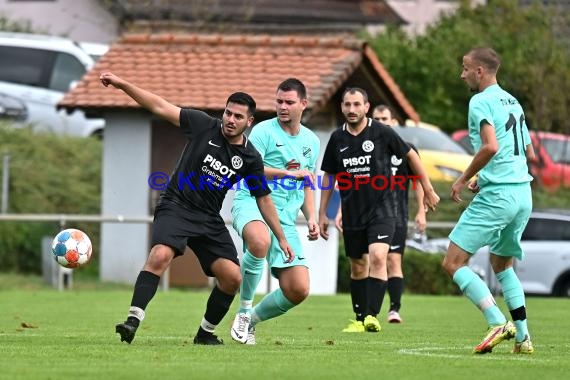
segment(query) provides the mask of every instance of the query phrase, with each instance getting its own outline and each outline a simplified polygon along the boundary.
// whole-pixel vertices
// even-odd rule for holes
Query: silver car
[[[522,235],[522,245],[525,255],[523,261],[515,260],[514,268],[520,280],[525,294],[548,295],[555,296],[570,297],[570,210],[534,210]],[[478,250],[469,261],[469,266],[488,284],[491,291],[497,294],[501,291],[500,285],[496,279],[489,261],[489,247],[487,246]],[[423,251],[433,253],[444,253],[449,243],[447,238],[427,240],[423,245],[411,242],[410,246]]]
[[[67,134],[85,137],[90,136],[102,136],[104,128],[104,120],[87,118],[83,111],[77,110],[68,114],[65,110],[57,110],[57,104],[63,97],[83,76],[94,64],[93,58],[73,41],[65,38],[50,36],[16,33],[0,32],[0,92],[9,96],[24,104],[26,109],[26,117],[23,123],[32,125],[34,129],[50,131],[57,134]]]

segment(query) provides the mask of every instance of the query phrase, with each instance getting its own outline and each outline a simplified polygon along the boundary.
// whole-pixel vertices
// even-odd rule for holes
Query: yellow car
[[[452,182],[461,175],[471,162],[473,156],[467,153],[465,149],[458,144],[446,134],[437,127],[426,123],[415,124],[409,120],[406,126],[398,126],[394,127],[395,131],[401,136],[403,140],[414,145],[418,150],[419,154],[431,180],[436,181]]]

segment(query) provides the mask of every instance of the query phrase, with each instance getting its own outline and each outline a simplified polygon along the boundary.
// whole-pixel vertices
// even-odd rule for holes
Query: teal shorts
[[[295,221],[285,220],[280,220],[282,228],[289,244],[295,254],[294,260],[290,263],[285,263],[286,258],[279,245],[278,241],[267,225],[266,226],[270,235],[271,241],[268,254],[266,258],[273,277],[278,278],[278,274],[276,269],[298,266],[308,266],[302,249],[302,245],[296,227]],[[247,223],[254,221],[260,221],[266,224],[254,200],[253,202],[235,202],[231,210],[233,222],[233,227],[243,239],[243,230]],[[278,216],[287,215],[287,213],[280,212],[280,208],[276,207]],[[244,253],[247,249],[244,241]]]
[[[520,242],[522,233],[529,219],[532,209],[532,197],[530,183],[522,183],[518,184],[488,185],[483,187],[463,213],[449,236],[450,240],[469,254],[474,254],[480,247],[490,245],[490,252],[498,256],[513,257],[520,259],[524,257]]]

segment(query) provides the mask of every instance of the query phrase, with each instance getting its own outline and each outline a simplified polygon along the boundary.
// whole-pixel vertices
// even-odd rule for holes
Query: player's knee
[[[270,243],[265,241],[258,240],[254,240],[252,241],[248,241],[247,243],[247,247],[251,254],[258,258],[265,258],[267,255],[270,245]]]
[[[236,294],[240,286],[242,279],[241,275],[239,271],[235,272],[227,273],[224,276],[220,276],[217,280],[219,288],[226,293],[231,294]]]
[[[150,271],[154,273],[158,273],[162,274],[166,269],[172,260],[174,253],[171,247],[159,245],[154,247],[151,251],[146,263],[145,269]]]
[[[441,265],[445,272],[447,272],[450,276],[454,276],[453,275],[458,268],[454,263],[452,260],[450,260],[446,255],[443,260]]]
[[[295,304],[299,304],[307,298],[309,294],[309,284],[296,284],[286,289],[282,289],[285,296],[289,301]]]
[[[245,240],[248,250],[255,256],[259,258],[265,258],[269,250],[270,244],[271,243],[269,234],[261,233],[257,235],[248,235]]]
[[[368,277],[369,268],[367,264],[356,263],[352,263],[350,269],[351,278],[355,278],[356,279],[361,278]]]

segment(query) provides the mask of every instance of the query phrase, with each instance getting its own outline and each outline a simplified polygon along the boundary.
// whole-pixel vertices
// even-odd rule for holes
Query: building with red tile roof
[[[346,85],[362,87],[368,90],[371,104],[386,103],[392,106],[403,120],[408,119],[419,121],[418,115],[370,47],[349,34],[332,36],[224,34],[185,34],[161,33],[157,34],[128,34],[121,38],[72,91],[62,99],[59,106],[70,110],[81,108],[92,114],[110,109],[126,109],[139,108],[136,103],[120,91],[111,92],[100,85],[98,77],[101,71],[111,71],[146,89],[155,93],[182,107],[190,107],[214,111],[220,111],[228,94],[238,90],[250,93],[257,100],[259,112],[271,115],[274,110],[273,97],[277,84],[287,77],[297,77],[305,83],[309,90],[308,113],[314,115],[324,111],[328,103],[340,101],[338,95]]]

